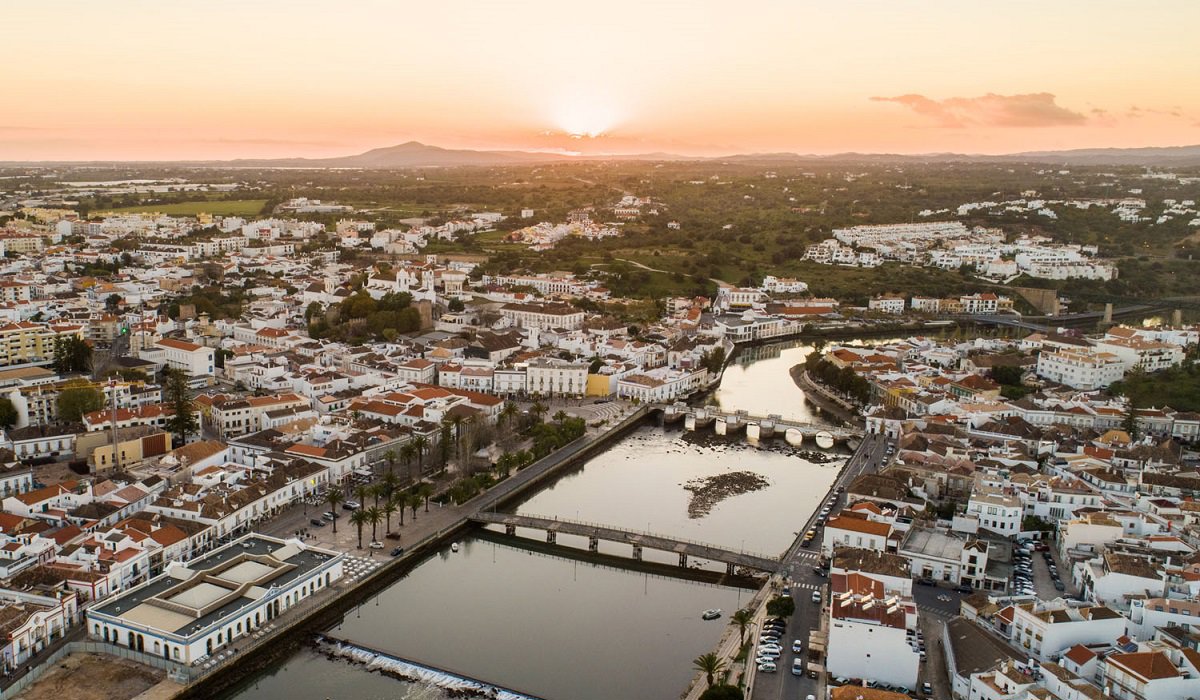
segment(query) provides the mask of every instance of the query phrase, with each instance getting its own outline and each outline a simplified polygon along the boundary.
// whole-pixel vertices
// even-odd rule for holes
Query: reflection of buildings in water
[[[742,348],[737,357],[738,365],[747,366],[759,360],[770,359],[781,357],[783,350],[791,346],[786,344],[770,344],[758,346]]]

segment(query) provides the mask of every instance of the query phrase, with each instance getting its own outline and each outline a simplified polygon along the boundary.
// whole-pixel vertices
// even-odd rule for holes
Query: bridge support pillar
[[[736,567],[734,563],[730,562],[731,563],[727,563],[727,575],[734,575],[736,572]]]
[[[556,544],[556,531],[552,530],[547,530],[546,537],[546,542],[550,544]]]
[[[509,536],[516,536],[516,526],[511,524],[506,524],[505,529],[505,534]]]
[[[685,553],[679,553],[679,567],[687,567],[688,558]]]
[[[642,547],[638,545],[633,545],[633,558],[637,561],[641,561],[643,557],[643,552]]]
[[[589,551],[594,553],[598,551],[598,547],[599,539],[594,536],[589,536]]]

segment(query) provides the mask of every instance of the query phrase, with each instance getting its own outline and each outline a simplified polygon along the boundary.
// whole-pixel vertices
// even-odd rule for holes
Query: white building
[[[904,312],[905,308],[905,298],[893,296],[881,296],[870,299],[868,303],[868,308],[879,312],[893,314],[900,314]]]
[[[1093,390],[1106,387],[1124,377],[1124,365],[1120,358],[1111,353],[1080,348],[1075,350],[1058,349],[1054,350],[1044,349],[1038,354],[1037,374],[1044,379],[1082,390]]]
[[[1014,606],[1011,638],[1014,645],[1024,650],[1030,656],[1042,661],[1051,660],[1077,644],[1086,646],[1112,643],[1125,633],[1126,620],[1121,614],[1107,607],[1095,606],[1070,607],[1061,601],[1047,602],[1038,602]]]
[[[528,395],[551,396],[582,396],[586,391],[589,364],[568,361],[555,358],[538,358],[529,362],[526,367],[526,381],[525,390]]]
[[[641,373],[631,374],[617,380],[617,393],[620,398],[650,403],[671,401],[686,396],[703,387],[708,375],[707,370],[703,368],[691,370],[674,370],[664,367],[658,367]]]
[[[886,594],[882,583],[857,572],[848,574],[830,574],[829,628],[826,667],[830,676],[871,679],[880,683],[913,689],[917,687],[920,659],[919,650],[908,641],[906,630],[916,625],[916,608],[912,601]]]
[[[343,554],[309,546],[297,540],[284,540],[251,533],[184,565],[173,561],[163,573],[87,612],[87,630],[90,641],[110,643],[187,665],[242,642],[276,618],[337,582],[342,576]]]
[[[143,359],[164,363],[168,367],[182,370],[189,378],[208,377],[214,375],[214,349],[186,341],[170,338],[166,338],[156,342],[153,348],[141,352]]]

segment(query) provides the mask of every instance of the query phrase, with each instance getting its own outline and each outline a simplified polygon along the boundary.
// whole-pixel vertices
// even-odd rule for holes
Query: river
[[[608,700],[614,697],[675,699],[693,676],[691,659],[714,648],[726,621],[703,622],[698,615],[708,607],[736,611],[753,593],[742,587],[709,584],[601,565],[472,536],[462,539],[460,551],[433,554],[374,599],[348,615],[330,634],[403,657],[553,700]],[[644,426],[518,505],[518,512],[584,520],[677,536],[776,556],[786,549],[836,476],[845,455],[797,452],[778,439],[758,445]],[[232,694],[237,700],[352,698],[436,698],[440,691],[387,678],[306,650]],[[786,371],[807,354],[808,347],[795,343],[760,353],[769,357],[730,366],[717,396],[724,407],[813,419],[814,413]],[[715,477],[755,482],[757,490],[715,496],[698,505],[684,485],[696,486]],[[601,552],[629,556],[628,546],[602,543]],[[646,552],[646,560],[673,563],[674,554]],[[558,544],[586,548],[586,541],[562,536]]]

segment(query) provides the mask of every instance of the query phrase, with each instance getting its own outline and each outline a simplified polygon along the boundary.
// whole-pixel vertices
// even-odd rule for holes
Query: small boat
[[[702,615],[702,620],[713,620],[719,618],[722,614],[722,610],[718,609],[709,609],[704,611]]]
[[[451,545],[451,551],[454,552],[458,552],[459,550],[459,543],[456,542]]]

